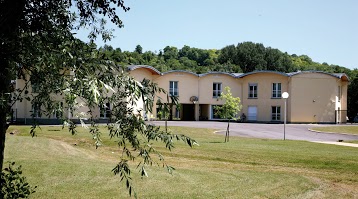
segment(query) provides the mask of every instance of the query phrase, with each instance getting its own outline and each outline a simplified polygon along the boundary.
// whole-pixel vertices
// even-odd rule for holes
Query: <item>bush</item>
[[[22,174],[21,166],[17,167],[14,166],[16,162],[11,162],[10,164],[9,162],[9,167],[3,169],[3,170],[0,174],[0,183],[1,187],[0,198],[6,199],[19,198],[28,198],[30,194],[34,193],[35,191],[36,186],[32,187],[27,183],[26,178]]]

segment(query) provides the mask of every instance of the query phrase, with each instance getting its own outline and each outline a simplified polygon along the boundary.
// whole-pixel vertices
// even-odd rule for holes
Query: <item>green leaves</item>
[[[27,178],[23,176],[21,166],[17,167],[15,167],[15,162],[9,162],[9,165],[1,171],[0,176],[0,198],[4,199],[21,198],[28,198],[31,194],[35,192],[36,186],[34,187],[30,186],[26,179]]]

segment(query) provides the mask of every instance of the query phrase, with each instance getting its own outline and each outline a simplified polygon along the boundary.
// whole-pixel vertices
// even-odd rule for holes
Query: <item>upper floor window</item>
[[[272,86],[272,98],[281,98],[281,83],[273,83]]]
[[[272,116],[271,120],[274,121],[280,121],[281,119],[281,107],[277,106],[272,106]]]
[[[169,94],[172,96],[179,96],[178,89],[178,81],[170,81],[169,84]]]
[[[258,94],[258,87],[257,83],[250,83],[249,86],[249,94],[248,98],[257,98]]]
[[[213,83],[213,98],[217,98],[220,97],[220,96],[222,92],[222,83]]]

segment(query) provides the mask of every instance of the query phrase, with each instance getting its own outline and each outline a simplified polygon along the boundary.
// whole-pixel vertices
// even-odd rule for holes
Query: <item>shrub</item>
[[[34,193],[35,191],[36,185],[35,187],[31,187],[24,176],[22,175],[21,164],[19,167],[15,167],[15,162],[9,162],[9,166],[8,167],[3,169],[3,170],[0,174],[0,183],[1,187],[0,194],[0,198],[6,199],[19,198],[28,198],[30,194]]]

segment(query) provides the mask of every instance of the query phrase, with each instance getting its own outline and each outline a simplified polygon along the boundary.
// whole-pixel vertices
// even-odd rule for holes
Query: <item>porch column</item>
[[[195,121],[199,121],[199,103],[195,103],[194,105],[195,111]]]

